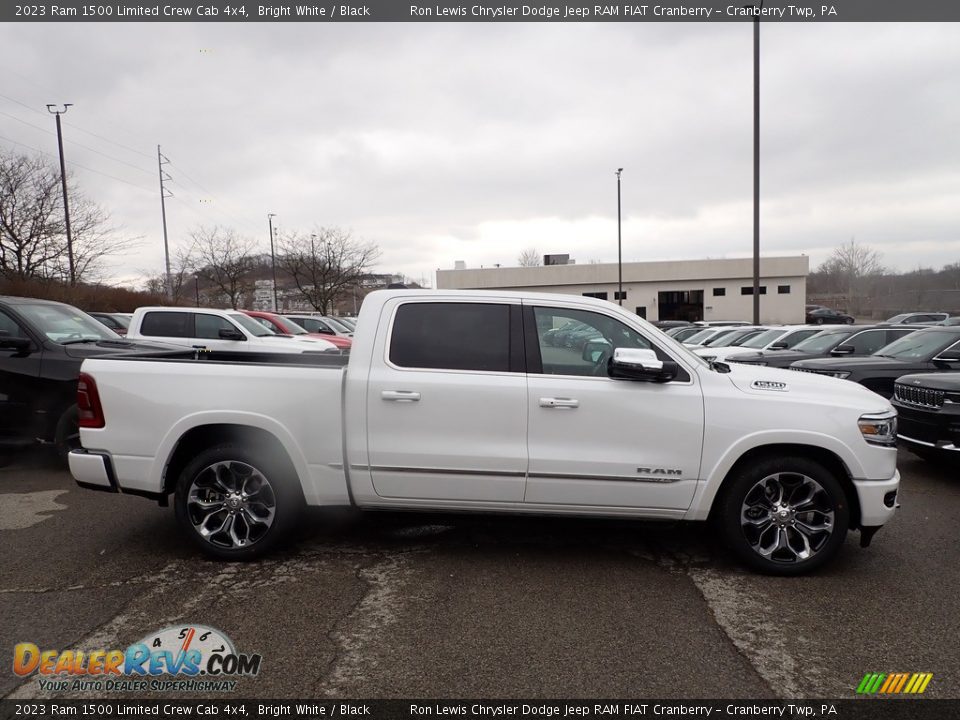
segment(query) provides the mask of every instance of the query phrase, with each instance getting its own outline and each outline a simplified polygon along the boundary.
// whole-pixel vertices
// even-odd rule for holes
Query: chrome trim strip
[[[526,477],[526,471],[495,471],[464,469],[415,467],[350,465],[352,469],[363,470],[368,470],[372,472],[390,472],[420,474],[437,474],[506,477]]]
[[[673,483],[685,478],[673,476],[668,477],[639,475],[634,476],[612,475],[592,475],[568,473],[529,473],[528,478],[545,479],[554,479],[577,480],[633,482]]]
[[[960,451],[960,448],[953,444],[941,445],[934,443],[923,441],[900,434],[897,435],[898,440],[902,440],[924,446],[939,450],[952,451]]]

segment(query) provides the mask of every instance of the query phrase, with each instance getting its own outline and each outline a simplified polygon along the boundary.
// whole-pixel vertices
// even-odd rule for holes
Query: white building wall
[[[752,295],[742,295],[742,287],[752,287],[752,258],[634,263],[623,263],[624,307],[635,312],[637,307],[645,307],[647,320],[659,320],[658,296],[660,292],[703,290],[703,320],[751,320],[753,313]],[[492,268],[437,271],[437,287],[441,289],[488,289],[523,290],[581,295],[585,293],[606,292],[613,303],[617,287],[617,264],[601,264],[553,266],[526,268]],[[760,318],[762,323],[803,323],[805,318],[806,277],[810,269],[807,256],[761,258],[760,286],[767,289],[760,297]],[[789,293],[778,293],[779,286],[789,286]],[[723,289],[724,295],[714,295],[714,289]]]

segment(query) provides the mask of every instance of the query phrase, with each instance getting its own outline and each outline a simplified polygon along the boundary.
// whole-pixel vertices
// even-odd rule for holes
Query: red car
[[[284,335],[314,337],[325,340],[342,350],[352,347],[352,340],[344,337],[318,333],[310,333],[293,321],[271,312],[247,310],[241,311],[256,320],[269,329],[278,334]]]

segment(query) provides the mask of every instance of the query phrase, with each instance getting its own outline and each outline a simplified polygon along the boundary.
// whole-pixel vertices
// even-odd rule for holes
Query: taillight
[[[106,425],[95,381],[90,375],[81,372],[78,379],[77,396],[77,405],[79,413],[79,426],[83,428],[102,428]]]

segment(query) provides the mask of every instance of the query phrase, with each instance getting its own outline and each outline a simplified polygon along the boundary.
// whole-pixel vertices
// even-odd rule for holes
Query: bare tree
[[[818,268],[818,272],[823,274],[829,284],[846,293],[849,305],[848,312],[855,314],[859,311],[860,299],[865,290],[866,280],[882,275],[885,271],[881,261],[881,254],[866,245],[858,243],[852,237],[850,242],[837,247],[829,258]]]
[[[375,245],[354,239],[350,233],[338,228],[319,228],[308,235],[293,233],[280,239],[277,263],[291,279],[300,293],[314,309],[324,314],[329,312],[335,300],[349,288],[357,286],[379,257],[380,251]]]
[[[542,265],[542,258],[537,249],[535,248],[528,248],[523,251],[518,258],[518,265],[522,267],[536,267]]]
[[[237,309],[243,302],[244,298],[252,293],[254,288],[256,259],[253,253],[255,241],[240,236],[232,229],[215,226],[210,228],[201,227],[190,234],[194,244],[195,273],[216,291],[224,296],[232,308]]]
[[[175,304],[181,304],[185,301],[193,299],[195,290],[192,286],[197,273],[196,242],[187,247],[180,247],[176,249],[171,260],[171,268],[170,277],[172,301]],[[156,294],[166,297],[166,272],[149,276],[145,284],[147,291]]]
[[[33,157],[10,153],[0,153],[0,275],[9,279],[39,279],[70,280],[61,184],[59,170],[40,156]],[[118,230],[110,226],[110,216],[105,210],[81,194],[68,177],[75,281],[101,280],[105,258],[129,248],[137,239],[120,237]]]

